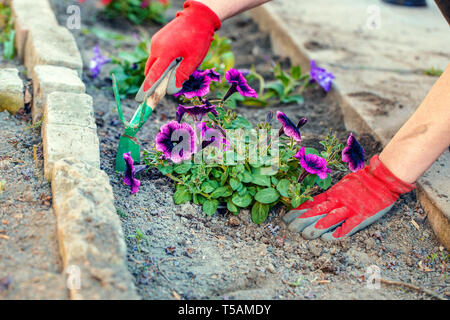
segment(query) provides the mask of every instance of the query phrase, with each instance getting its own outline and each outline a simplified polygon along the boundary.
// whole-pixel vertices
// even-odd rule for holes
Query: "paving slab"
[[[266,4],[251,11],[251,15],[263,30],[270,33],[273,47],[277,54],[289,57],[293,63],[301,65],[305,70],[309,70],[310,59],[314,59],[320,67],[323,67],[335,74],[336,78],[331,94],[339,101],[342,107],[347,128],[360,134],[366,132],[371,134],[385,145],[418,107],[437,78],[425,75],[423,71],[433,68],[444,70],[450,61],[449,26],[434,2],[429,0],[426,8],[414,8],[390,5],[378,0],[343,0],[339,1],[327,0],[319,0],[308,2],[301,2],[294,0],[283,0]],[[435,210],[427,210],[431,220],[448,221],[450,217],[450,178],[449,153],[447,150],[418,182],[420,199],[428,201]],[[450,228],[438,229],[432,224],[434,229],[447,248],[450,248],[450,242],[441,239],[449,239]],[[430,216],[440,215],[435,220]]]
[[[80,300],[91,299],[138,299],[131,275],[127,269],[126,260],[126,248],[121,223],[114,207],[114,198],[107,174],[103,171],[77,159],[71,158],[61,160],[54,164],[52,179],[53,206],[57,219],[57,227],[60,249],[65,269],[73,273],[74,278],[69,287],[71,299]]]
[[[65,67],[61,67],[44,65],[39,65],[34,68],[32,77],[33,83],[33,92],[32,119],[34,123],[42,118],[46,100],[49,94],[53,92],[62,92],[85,93],[85,85],[78,76],[76,71]]]
[[[83,67],[81,55],[77,47],[74,37],[70,31],[64,27],[60,26],[41,26],[30,30],[29,29],[25,50],[25,54],[24,63],[29,75],[32,75],[33,69],[36,65],[49,65],[66,67],[76,70],[81,77]]]
[[[24,106],[24,87],[23,82],[18,75],[19,71],[14,68],[4,68],[0,70],[0,112],[6,110],[12,114],[14,114],[20,109]]]
[[[54,92],[48,96],[44,111],[44,115],[42,125],[42,132],[44,159],[44,176],[49,180],[54,165],[58,160],[70,157],[74,157],[91,165],[96,168],[100,167],[99,143],[96,126],[93,113],[92,99],[89,95],[72,93],[58,92]]]
[[[14,28],[16,33],[15,38],[15,44],[18,56],[21,61],[24,59],[25,47],[29,31],[33,29],[50,26],[51,27],[58,25],[56,18],[51,8],[48,0],[13,0],[11,3],[12,14],[14,19]]]

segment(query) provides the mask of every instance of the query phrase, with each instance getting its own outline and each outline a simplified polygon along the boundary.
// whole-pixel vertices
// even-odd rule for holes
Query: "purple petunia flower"
[[[316,82],[327,92],[330,90],[332,83],[335,78],[335,77],[332,73],[328,72],[324,69],[317,66],[314,60],[311,60],[310,65],[310,78],[311,78],[310,82]]]
[[[136,170],[133,164],[134,162],[131,156],[131,152],[130,152],[122,154],[126,164],[126,169],[123,181],[125,181],[123,182],[131,187],[131,194],[134,194],[138,192],[140,184],[139,180],[135,178],[136,172]]]
[[[177,109],[176,116],[177,122],[181,122],[183,115],[186,113],[193,117],[194,121],[201,121],[204,115],[205,115],[210,112],[211,112],[216,115],[218,115],[218,113],[215,108],[215,105],[210,105],[208,101],[207,103],[203,105],[193,106],[185,106],[180,104],[178,108]]]
[[[203,149],[212,144],[214,146],[219,148],[221,146],[216,142],[216,138],[220,139],[222,144],[223,144],[224,151],[227,151],[229,146],[229,141],[227,141],[223,134],[218,130],[213,128],[209,128],[206,123],[207,122],[202,122],[198,124],[197,125],[197,130],[201,131],[202,141],[202,149]]]
[[[163,152],[164,156],[176,163],[180,163],[184,160],[190,159],[191,155],[196,152],[195,135],[193,128],[189,124],[183,123],[181,124],[176,121],[170,121],[170,122],[162,126],[158,134],[155,139],[157,150]]]
[[[214,68],[205,70],[204,71],[206,74],[212,81],[221,82],[221,77],[220,73],[216,72],[215,69],[216,68]]]
[[[320,179],[325,179],[328,173],[332,171],[327,168],[327,161],[323,158],[317,155],[313,154],[305,154],[305,147],[302,147],[297,153],[294,157],[298,159],[302,168],[307,172],[311,174],[317,174]]]
[[[343,149],[342,154],[342,161],[349,164],[349,169],[354,172],[364,168],[364,159],[365,161],[364,149],[358,142],[351,132],[347,140],[347,146]]]
[[[98,45],[96,45],[93,50],[95,56],[91,59],[90,64],[90,70],[92,74],[92,77],[95,78],[98,76],[101,71],[102,66],[110,62],[112,60],[101,55],[100,49]]]
[[[233,93],[238,92],[245,97],[250,97],[257,98],[257,92],[249,86],[243,74],[239,70],[231,69],[226,72],[225,77],[228,82],[231,86],[223,99],[224,101],[232,95]]]
[[[196,70],[192,74],[187,81],[184,82],[181,91],[173,95],[176,97],[183,95],[188,99],[195,97],[201,97],[207,95],[210,91],[210,84],[212,80],[208,73],[212,70],[206,70],[202,71],[200,70]]]
[[[304,118],[300,119],[298,126],[297,126],[288,118],[286,114],[280,111],[277,111],[277,115],[276,116],[282,125],[279,135],[282,135],[283,133],[292,138],[296,141],[299,142],[302,140],[301,135],[299,128],[305,124],[307,120]]]

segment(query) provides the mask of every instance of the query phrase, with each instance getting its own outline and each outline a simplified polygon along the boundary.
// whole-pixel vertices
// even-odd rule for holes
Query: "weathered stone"
[[[14,68],[6,68],[4,69],[0,69],[0,111],[8,110],[12,114],[14,114],[20,109],[24,106],[24,102],[23,83],[18,74],[18,70]]]
[[[331,0],[320,0],[304,3],[299,7],[297,0],[285,0],[278,2],[271,2],[251,11],[252,16],[262,29],[270,33],[273,48],[278,55],[290,57],[293,63],[302,65],[303,69],[308,69],[310,60],[314,59],[320,67],[324,67],[336,76],[329,98],[339,102],[343,112],[346,129],[360,133],[369,133],[385,145],[418,107],[437,78],[424,75],[424,70],[434,67],[444,70],[449,63],[450,42],[445,40],[448,34],[448,25],[434,2],[430,0],[428,7],[413,10],[407,7],[395,6],[381,2],[344,0],[338,2]],[[448,193],[450,170],[447,150],[418,182],[420,199],[430,217],[430,221],[437,236],[448,247],[449,232],[450,202]]]
[[[73,276],[79,276],[78,289],[76,278],[69,290],[72,299],[138,299],[133,282],[126,265],[126,246],[120,221],[116,212],[113,194],[108,177],[105,172],[73,158],[57,161],[53,167],[52,178],[53,207],[57,218],[58,239],[65,269],[71,271]]]
[[[66,28],[59,26],[46,27],[42,27],[30,29],[27,39],[25,50],[25,57],[24,61],[28,74],[32,75],[33,69],[36,65],[49,65],[66,67],[76,70],[80,76],[81,75],[83,66],[80,52],[79,52],[74,38],[71,32]]]
[[[100,167],[99,142],[95,122],[93,114],[92,99],[89,95],[72,93],[55,92],[48,95],[45,107],[42,128],[42,133],[44,157],[44,174],[47,179],[50,179],[52,169],[55,162],[61,159],[69,157],[73,157],[85,162],[96,168]]]
[[[48,95],[53,92],[62,92],[85,93],[85,86],[78,76],[76,71],[65,67],[61,67],[44,65],[39,65],[34,68],[32,79],[33,79],[33,89],[34,93],[33,97],[32,116],[33,123],[41,119],[43,115],[44,107]]]
[[[428,215],[428,220],[440,241],[449,251],[450,249],[450,173],[449,165],[450,163],[450,151],[446,150],[441,156],[423,176],[418,180],[418,198]]]
[[[23,61],[26,43],[29,31],[30,30],[47,26],[54,27],[58,25],[56,18],[51,8],[48,0],[14,0],[11,4],[12,14],[14,19],[15,37],[15,44],[17,49],[18,57]]]

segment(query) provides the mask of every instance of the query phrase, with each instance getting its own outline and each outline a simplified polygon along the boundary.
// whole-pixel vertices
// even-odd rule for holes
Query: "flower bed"
[[[123,175],[115,172],[115,159],[119,137],[124,132],[116,111],[109,78],[111,64],[107,64],[96,79],[85,76],[88,93],[93,96],[101,148],[102,167],[109,175],[116,200],[115,204],[121,219],[128,247],[128,264],[142,299],[172,299],[178,296],[184,299],[214,298],[219,299],[303,299],[342,298],[344,292],[355,298],[384,298],[415,299],[425,296],[388,287],[368,292],[363,276],[367,265],[375,264],[380,267],[383,277],[407,281],[412,277],[428,288],[439,288],[446,281],[442,273],[439,245],[433,237],[430,227],[420,219],[420,210],[411,194],[402,198],[387,217],[345,241],[326,245],[320,240],[307,241],[287,230],[279,218],[285,211],[284,204],[273,207],[264,223],[257,225],[252,222],[250,210],[243,209],[237,217],[228,213],[227,208],[218,207],[218,213],[212,217],[204,214],[201,207],[187,202],[181,205],[174,205],[173,198],[175,183],[155,168],[136,176],[140,181],[139,192],[130,195],[130,187],[123,182]],[[320,142],[329,134],[329,128],[333,128],[339,141],[345,142],[350,133],[345,129],[339,105],[327,96],[322,88],[307,88],[303,92],[304,103],[286,103],[273,105],[274,98],[268,99],[268,109],[238,103],[233,111],[248,119],[253,126],[266,121],[269,109],[279,110],[292,120],[304,117],[309,120],[301,131],[302,145],[321,150]],[[279,81],[273,71],[272,59],[292,76],[291,67],[287,61],[272,55],[268,35],[260,32],[248,18],[241,16],[225,22],[218,35],[230,38],[235,56],[235,68],[254,70],[270,84]],[[134,27],[122,26],[113,30],[126,39],[119,46],[117,40],[97,37],[95,33],[80,34],[77,38],[80,47],[86,57],[91,57],[93,48],[98,44],[104,57],[110,58],[133,53],[140,40],[133,38]],[[160,104],[138,134],[142,147],[150,151],[161,127],[176,118],[177,100],[168,96]],[[358,140],[365,148],[367,158],[380,151],[380,147],[369,135],[357,135]],[[125,118],[130,119],[138,106],[132,94],[128,97],[124,94],[121,101]],[[343,172],[334,170],[330,175],[333,184],[343,177]],[[261,98],[268,90],[260,94],[259,80],[249,81]],[[173,1],[172,16],[183,1]],[[228,107],[233,107],[231,102],[241,96],[236,92],[229,100]],[[413,217],[421,227],[420,233],[410,222]],[[61,6],[59,16],[64,20],[66,7]],[[277,129],[281,126],[274,113],[273,124]],[[433,271],[427,272],[417,267],[419,263]],[[86,26],[101,28],[100,22],[89,26],[87,17]],[[151,35],[158,29],[151,25],[148,29]],[[430,254],[437,254],[438,258],[432,260]],[[210,65],[201,67],[206,70],[215,66]],[[145,49],[141,49],[141,56],[145,58]],[[86,75],[90,72],[87,62]],[[121,86],[125,82],[118,77]],[[183,121],[189,118],[185,113]],[[210,121],[208,114],[204,119]]]

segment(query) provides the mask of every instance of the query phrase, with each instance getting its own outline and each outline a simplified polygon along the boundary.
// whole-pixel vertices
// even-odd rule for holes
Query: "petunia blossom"
[[[211,112],[216,115],[218,115],[217,110],[216,112],[215,106],[208,103],[206,103],[206,104],[194,106],[185,106],[180,104],[177,110],[176,114],[177,122],[181,122],[182,119],[185,113],[186,113],[193,117],[194,121],[201,121],[204,115],[205,115],[210,112]]]
[[[213,69],[208,69],[204,71],[206,74],[212,81],[221,82],[221,77],[220,73],[219,73],[215,71],[215,68],[211,68]]]
[[[244,76],[239,70],[235,69],[231,69],[226,72],[225,77],[228,82],[231,86],[226,94],[223,99],[224,101],[232,95],[233,93],[238,92],[245,97],[250,97],[257,98],[257,94],[255,90],[248,85],[247,81]]]
[[[297,126],[288,118],[286,114],[280,111],[277,111],[277,115],[276,116],[278,121],[282,124],[282,128],[280,130],[280,135],[284,134],[294,139],[295,141],[300,142],[302,140],[300,131],[298,126],[303,126],[306,122],[306,118],[302,118],[299,122],[299,125]]]
[[[138,192],[140,185],[141,184],[139,180],[134,177],[137,173],[136,169],[133,164],[134,164],[134,162],[131,156],[131,152],[130,152],[122,154],[126,164],[126,169],[125,174],[123,179],[124,183],[130,186],[131,188],[131,194],[134,194]]]
[[[307,172],[311,174],[316,174],[321,179],[326,179],[327,175],[331,170],[327,168],[327,161],[323,158],[317,155],[313,154],[305,154],[305,147],[302,147],[297,153],[294,157],[298,159],[302,168]]]
[[[197,124],[197,130],[201,132],[202,142],[202,149],[203,149],[212,144],[216,147],[220,148],[221,147],[216,141],[220,141],[223,145],[223,150],[227,151],[229,146],[229,143],[221,132],[221,131],[214,128],[211,128],[207,126],[206,122],[202,122]]]
[[[98,45],[96,45],[93,50],[94,54],[94,55],[90,62],[90,70],[92,74],[92,77],[95,78],[100,74],[102,66],[112,61],[111,60],[111,59],[105,57],[101,54],[100,49]]]
[[[365,153],[363,148],[356,139],[351,132],[347,140],[347,146],[343,149],[342,154],[342,161],[349,164],[349,169],[354,172],[364,168]]]
[[[158,134],[155,139],[157,150],[163,152],[164,156],[176,163],[179,163],[185,160],[189,160],[192,154],[196,152],[195,135],[193,128],[188,123],[179,123],[176,121],[170,121],[170,122],[162,126]]]
[[[188,99],[195,97],[202,97],[206,95],[210,92],[210,84],[212,80],[208,74],[210,70],[203,71],[199,70],[195,70],[192,74],[187,81],[184,82],[182,88],[179,92],[173,95],[176,97],[183,95]]]
[[[316,62],[313,60],[311,60],[310,65],[310,78],[311,78],[310,82],[316,82],[327,92],[330,90],[332,83],[335,78],[335,77],[332,73],[328,72],[324,69],[317,66]]]

